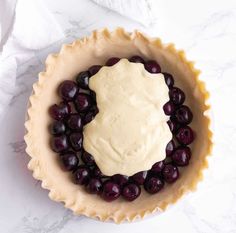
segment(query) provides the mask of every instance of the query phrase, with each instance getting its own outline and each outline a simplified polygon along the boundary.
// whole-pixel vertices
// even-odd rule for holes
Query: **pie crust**
[[[209,105],[208,102],[209,94],[206,90],[204,82],[199,80],[200,71],[194,68],[194,63],[186,60],[184,51],[176,51],[174,44],[163,44],[160,39],[154,38],[150,38],[137,31],[131,33],[125,32],[121,27],[111,32],[105,29],[98,31],[94,31],[91,36],[77,40],[68,45],[63,45],[61,51],[57,54],[50,54],[46,60],[46,71],[39,73],[39,80],[33,85],[33,92],[29,100],[29,105],[25,124],[26,130],[25,141],[27,146],[26,151],[31,158],[27,168],[33,171],[33,177],[42,181],[42,187],[49,190],[49,196],[52,200],[64,203],[65,207],[71,209],[75,214],[83,215],[105,221],[110,219],[117,223],[127,220],[132,221],[138,218],[142,218],[148,214],[158,211],[160,212],[166,209],[169,204],[173,204],[186,193],[195,190],[198,182],[203,179],[203,170],[208,167],[207,157],[211,154],[212,146],[212,133],[210,129]],[[192,110],[194,117],[191,126],[196,133],[196,138],[194,142],[191,146],[192,150],[192,157],[188,166],[183,168],[183,172],[180,171],[180,178],[174,183],[170,185],[166,184],[164,189],[155,195],[151,195],[143,191],[138,199],[132,202],[128,202],[120,198],[113,202],[106,202],[96,195],[87,194],[83,187],[75,184],[71,181],[71,173],[62,171],[58,161],[58,155],[52,151],[49,145],[49,136],[48,127],[51,121],[48,111],[49,107],[54,103],[59,102],[59,98],[56,91],[59,84],[66,79],[74,79],[75,75],[95,64],[104,64],[107,59],[114,56],[127,58],[133,55],[139,55],[146,59],[155,59],[160,65],[163,72],[171,73],[175,79],[176,86],[184,90],[186,97],[186,103]]]

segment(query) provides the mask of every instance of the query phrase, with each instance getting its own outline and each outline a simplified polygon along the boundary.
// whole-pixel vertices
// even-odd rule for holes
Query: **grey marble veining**
[[[21,141],[10,142],[9,145],[12,149],[12,153],[13,152],[17,154],[21,154],[20,155],[25,153],[25,151],[26,145],[24,140],[19,140]]]
[[[26,233],[57,233],[61,231],[64,227],[67,224],[75,217],[67,210],[65,210],[63,214],[58,218],[53,221],[50,221],[50,215],[46,215],[41,218],[36,217],[32,217],[30,214],[22,217],[22,218],[18,225],[12,231],[12,233],[13,233],[20,230]]]

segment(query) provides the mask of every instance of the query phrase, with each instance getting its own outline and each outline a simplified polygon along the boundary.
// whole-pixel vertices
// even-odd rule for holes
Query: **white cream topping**
[[[149,170],[155,162],[165,159],[165,150],[167,143],[172,139],[172,134],[167,123],[168,118],[163,111],[163,106],[169,99],[168,92],[168,88],[165,82],[163,74],[151,74],[145,70],[143,64],[131,63],[126,59],[121,59],[118,63],[111,67],[104,67],[90,79],[89,87],[96,92],[97,102],[99,111],[94,120],[85,126],[84,131],[84,139],[83,143],[86,151],[93,155],[96,162],[103,174],[110,176],[116,174],[121,174],[130,176],[140,171]]]

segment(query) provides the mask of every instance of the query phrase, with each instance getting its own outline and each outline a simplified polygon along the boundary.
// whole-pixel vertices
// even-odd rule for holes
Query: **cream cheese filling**
[[[165,82],[163,74],[152,74],[146,71],[143,64],[132,63],[125,59],[121,59],[118,63],[111,67],[104,67],[96,74],[90,78],[89,87],[96,92],[97,104],[99,112],[93,120],[84,127],[84,139],[83,143],[86,151],[92,154],[98,166],[104,175],[111,176],[115,174],[121,174],[130,176],[140,171],[149,170],[155,162],[161,161],[166,158],[165,150],[167,143],[172,139],[172,134],[167,123],[168,118],[164,113],[163,106],[169,99],[168,92],[168,88]]]

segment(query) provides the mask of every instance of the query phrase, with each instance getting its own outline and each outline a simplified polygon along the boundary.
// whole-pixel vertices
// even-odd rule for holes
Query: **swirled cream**
[[[165,159],[165,150],[167,143],[171,140],[172,135],[167,124],[168,117],[164,114],[163,105],[169,100],[168,89],[162,74],[151,74],[145,70],[143,64],[131,63],[126,59],[121,59],[118,63],[111,67],[104,67],[95,75],[91,77],[89,87],[96,92],[97,104],[99,111],[94,120],[85,126],[84,131],[84,149],[93,155],[97,165],[101,170],[103,174],[110,176],[116,174],[121,174],[129,176],[141,171],[150,169],[154,163]]]

